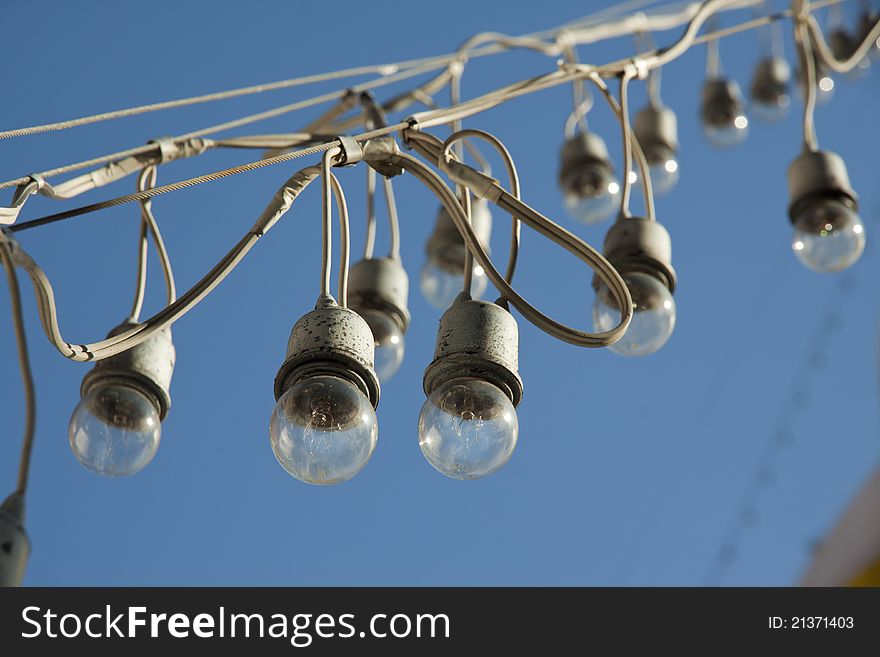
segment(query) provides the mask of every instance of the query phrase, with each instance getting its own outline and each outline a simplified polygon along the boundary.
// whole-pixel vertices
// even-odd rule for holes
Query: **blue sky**
[[[702,139],[697,114],[706,50],[697,47],[664,70],[662,96],[679,116],[681,179],[672,194],[657,199],[658,217],[672,233],[678,325],[668,345],[654,356],[634,360],[556,342],[521,319],[520,372],[525,384],[518,449],[506,467],[485,481],[457,482],[437,474],[420,455],[416,428],[424,367],[431,360],[438,315],[419,295],[418,273],[436,209],[432,195],[407,175],[396,180],[404,261],[411,275],[411,321],[403,369],[381,390],[379,447],[363,473],[344,485],[321,489],[296,482],[277,465],[267,434],[273,383],[292,323],[314,305],[319,277],[320,195],[312,189],[207,300],[173,327],[178,359],[159,455],[145,471],[125,480],[103,480],[82,469],[69,451],[66,430],[87,366],[65,361],[42,336],[29,288],[25,308],[40,409],[27,518],[33,548],[26,585],[696,585],[704,583],[785,585],[795,581],[815,543],[878,460],[877,249],[880,209],[876,180],[878,71],[856,84],[839,79],[835,99],[816,113],[820,145],[845,157],[868,231],[868,250],[844,281],[804,270],[791,253],[784,170],[801,148],[799,111],[777,126],[752,122],[748,141],[727,153],[714,150]],[[550,27],[608,4],[549,1],[512,10],[510,3],[446,2],[442,7],[383,1],[326,5],[259,1],[248,4],[156,1],[146,5],[43,3],[38,17],[23,0],[6,4],[9,62],[1,126],[9,128],[367,63],[381,63],[448,52],[473,33],[491,29],[516,35]],[[96,341],[127,315],[133,290],[138,211],[131,204],[20,234],[21,243],[46,271],[55,286],[63,332],[71,341]],[[199,279],[247,230],[280,184],[307,161],[302,160],[160,197],[153,204],[183,290]],[[316,85],[1,142],[0,175],[7,179],[194,129],[330,90],[331,85]],[[556,179],[563,124],[570,108],[570,89],[561,87],[517,100],[466,122],[499,135],[517,160],[526,201],[598,246],[609,224],[583,228],[566,219]],[[566,323],[590,326],[591,272],[527,229],[517,279],[521,294]],[[19,446],[22,403],[10,324],[2,321],[4,439],[0,445],[0,479],[11,492]],[[516,53],[470,63],[463,79],[464,97],[551,69],[555,62],[537,54]],[[218,152],[161,167],[160,184],[250,161],[255,153]],[[721,47],[724,70],[746,87],[759,49],[755,34],[727,38]],[[363,244],[364,176],[361,168],[341,174],[352,213],[355,250]],[[316,114],[312,110],[245,128],[237,135],[297,131]],[[605,138],[620,168],[619,130],[605,107],[597,106],[589,121]],[[632,51],[628,40],[581,48],[582,60],[607,61]],[[714,577],[716,558],[745,508],[749,519],[733,544],[735,555]],[[146,313],[160,309],[164,293],[157,262],[152,259]],[[134,191],[134,178],[76,199],[76,206]],[[23,220],[72,206],[37,197],[28,203]],[[507,220],[496,210],[493,252],[506,252]],[[633,110],[645,102],[642,85],[633,85]],[[777,449],[780,422],[793,436]],[[0,316],[8,317],[8,296],[0,293]],[[665,45],[677,32],[655,36]]]

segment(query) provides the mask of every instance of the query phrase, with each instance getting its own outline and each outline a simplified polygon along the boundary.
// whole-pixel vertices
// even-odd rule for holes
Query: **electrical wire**
[[[11,313],[15,333],[20,371],[23,386],[25,407],[24,406],[25,420],[21,452],[15,492],[23,498],[27,489],[35,434],[36,412],[36,401],[33,378],[29,360],[26,333],[24,325],[20,290],[14,266],[13,250],[5,233],[0,230],[0,255],[6,275],[10,296]]]
[[[618,273],[600,253],[581,239],[533,209],[502,188],[493,180],[462,163],[445,162],[445,171],[455,180],[458,172],[473,176],[470,181],[481,180],[485,185],[479,194],[586,263],[607,286],[621,309],[621,323],[608,331],[596,334],[577,330],[554,320],[537,309],[515,291],[496,269],[473,229],[459,200],[438,174],[418,159],[405,153],[399,153],[394,160],[432,191],[446,209],[461,234],[466,246],[480,265],[503,299],[515,307],[528,321],[547,334],[569,343],[584,347],[605,347],[620,339],[631,321],[633,312],[632,301],[628,288]],[[418,151],[430,159],[433,155],[419,140],[407,141]],[[467,186],[467,181],[460,178],[456,182]]]
[[[807,19],[810,10],[808,0],[798,0],[800,6],[795,17],[794,35],[804,76],[805,95],[803,115],[803,133],[804,149],[811,151],[817,151],[819,147],[814,118],[817,96],[816,61],[811,44],[807,24]]]
[[[14,233],[53,223],[59,221],[132,202],[145,200],[167,193],[189,188],[235,175],[290,161],[297,158],[320,154],[338,145],[339,141],[331,141],[266,159],[262,159],[215,172],[195,177],[128,195],[46,216],[9,226],[7,230]],[[400,123],[388,127],[363,133],[352,137],[357,141],[362,142],[394,132],[409,125],[406,123]]]
[[[506,146],[495,136],[485,131],[473,129],[458,130],[448,137],[440,146],[440,154],[437,159],[438,163],[447,162],[452,155],[450,148],[456,142],[461,141],[465,143],[468,137],[474,137],[488,142],[500,155],[507,171],[511,193],[516,199],[521,199],[521,189],[520,182],[514,161]],[[504,278],[508,284],[512,283],[518,259],[520,247],[521,223],[517,217],[512,216],[512,226],[508,262]],[[425,133],[414,133],[424,138]]]

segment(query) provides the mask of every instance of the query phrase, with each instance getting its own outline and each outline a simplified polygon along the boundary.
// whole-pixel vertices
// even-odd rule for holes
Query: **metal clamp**
[[[341,151],[338,159],[333,165],[339,167],[352,166],[364,159],[364,149],[356,139],[347,135],[342,135],[335,138],[339,143]]]

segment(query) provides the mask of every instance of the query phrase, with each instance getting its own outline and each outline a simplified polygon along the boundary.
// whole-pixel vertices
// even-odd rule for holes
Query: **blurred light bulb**
[[[814,271],[823,272],[839,271],[850,266],[858,260],[865,248],[865,235],[864,226],[859,216],[843,202],[833,199],[823,199],[806,206],[794,220],[795,233],[792,242],[794,253],[803,264]]]
[[[369,326],[373,335],[375,348],[374,361],[374,369],[379,379],[383,383],[389,380],[398,370],[403,360],[404,354],[404,336],[399,323],[387,313],[378,310],[368,309],[359,313]]]
[[[830,101],[834,94],[835,83],[834,80],[818,59],[816,59],[814,70],[816,85],[816,105],[822,105]],[[805,78],[803,68],[798,68],[796,76],[799,90],[803,99],[806,97],[805,90]]]
[[[603,221],[613,214],[619,203],[620,185],[610,168],[599,162],[583,164],[573,176],[565,192],[565,205],[571,217],[583,223],[590,224]]]
[[[676,184],[679,174],[679,166],[676,155],[678,146],[677,131],[677,119],[675,114],[670,108],[663,106],[657,101],[652,101],[636,114],[634,122],[634,134],[645,156],[651,177],[652,189],[655,194],[667,193]],[[639,169],[638,178],[642,177]]]
[[[567,139],[562,148],[559,184],[564,196],[564,202],[567,210],[573,219],[587,224],[596,223],[604,220],[614,213],[618,205],[621,188],[614,174],[605,143],[597,134],[590,132],[580,132]]]
[[[446,476],[462,480],[478,479],[493,473],[507,463],[516,446],[518,434],[518,418],[511,400],[496,386],[478,378],[457,378],[443,384],[434,390],[423,406],[419,418],[419,445],[425,457],[433,467]]]
[[[858,36],[856,40],[857,46],[867,38],[880,16],[879,14],[870,9],[865,9],[860,15],[856,32]],[[867,56],[871,59],[876,60],[880,59],[880,36],[875,41],[874,46],[869,51]]]
[[[369,460],[376,446],[378,431],[377,419],[372,405],[360,389],[346,379],[330,375],[313,375],[299,380],[278,399],[270,419],[270,441],[276,457],[284,469],[295,478],[306,483],[324,485],[344,482],[356,475]]]
[[[790,109],[791,101],[788,89],[791,77],[791,70],[786,60],[780,57],[766,57],[758,62],[751,81],[750,90],[752,102],[752,111],[761,120],[767,122],[777,121],[787,116]]]
[[[157,404],[136,388],[123,385],[109,383],[93,386],[76,407],[69,423],[69,440],[72,451],[79,462],[89,470],[98,475],[116,477],[131,475],[143,469],[153,458],[158,450],[161,433],[161,422]]]
[[[634,315],[624,337],[608,347],[614,352],[626,356],[641,356],[653,353],[662,347],[668,340],[674,328],[676,316],[676,308],[674,299],[668,288],[654,276],[639,272],[628,272],[621,275],[632,296]],[[621,310],[607,286],[603,284],[597,292],[593,307],[593,321],[596,330],[600,332],[611,330],[619,323]]]
[[[745,107],[739,87],[735,81],[720,79],[709,79],[704,83],[701,113],[705,135],[708,141],[716,147],[723,148],[730,147],[737,144],[745,139],[748,133],[748,120],[745,114]]]
[[[462,291],[464,279],[463,275],[465,254],[465,249],[463,245],[459,247],[444,249],[444,252],[431,254],[422,269],[420,277],[420,287],[425,298],[437,309],[444,310],[449,307]],[[471,298],[480,298],[487,288],[488,280],[482,267],[475,263],[471,283]]]
[[[830,32],[828,40],[832,53],[837,60],[847,60],[853,55],[859,44],[859,41],[844,28],[838,27]],[[868,74],[870,69],[870,59],[864,56],[845,76],[850,79],[858,79],[862,78]]]

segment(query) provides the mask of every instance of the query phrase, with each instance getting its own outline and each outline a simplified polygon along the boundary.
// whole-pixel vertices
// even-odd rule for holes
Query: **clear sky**
[[[379,447],[363,473],[339,487],[319,488],[296,482],[277,465],[266,432],[274,400],[271,387],[293,322],[313,306],[319,284],[320,200],[312,189],[213,294],[173,328],[178,360],[159,454],[144,472],[124,480],[99,479],[78,465],[67,444],[67,426],[87,366],[66,361],[44,340],[27,280],[22,279],[39,412],[27,521],[33,547],[26,585],[609,585],[788,584],[795,581],[814,545],[878,460],[877,281],[880,206],[876,160],[880,69],[858,83],[839,79],[834,100],[816,112],[820,145],[845,157],[868,231],[868,251],[844,279],[806,272],[791,253],[784,170],[801,148],[798,99],[792,117],[774,126],[752,122],[748,141],[725,153],[709,147],[696,118],[706,50],[698,46],[664,70],[662,97],[679,115],[681,178],[675,191],[657,200],[658,218],[670,229],[678,278],[678,325],[668,345],[652,357],[633,359],[556,342],[520,318],[520,372],[525,384],[518,448],[507,466],[485,481],[446,480],[426,463],[416,443],[422,372],[432,357],[438,314],[419,294],[418,274],[437,206],[429,192],[408,176],[396,179],[404,261],[410,272],[412,321],[403,368],[381,391]],[[516,35],[552,26],[609,5],[548,0],[537,4],[451,1],[433,5],[386,1],[326,3],[251,2],[41,3],[39,12],[22,0],[5,5],[7,69],[0,126],[11,128],[362,64],[388,62],[448,52],[473,33],[491,29]],[[139,212],[133,204],[20,234],[20,241],[54,281],[63,332],[71,341],[96,341],[128,314],[133,287]],[[308,161],[300,160],[161,197],[153,202],[182,290],[198,280],[248,229],[281,183]],[[184,132],[330,90],[332,85],[313,85],[0,143],[0,175],[6,179]],[[566,218],[555,177],[571,89],[561,87],[520,99],[466,122],[499,135],[517,160],[526,201],[599,247],[608,224],[584,228]],[[591,272],[526,228],[517,285],[526,298],[567,323],[590,327]],[[19,447],[22,403],[10,321],[1,321],[3,437],[0,453],[0,492],[12,491]],[[539,54],[516,53],[470,63],[463,78],[464,97],[554,68],[554,61]],[[746,87],[760,47],[754,32],[726,39],[720,48],[724,70]],[[160,168],[161,184],[255,159],[255,152],[218,152]],[[131,178],[67,204],[38,197],[29,201],[23,219],[135,191]],[[359,168],[341,173],[351,209],[355,250],[363,244],[364,172]],[[589,116],[620,168],[619,130],[606,108],[599,105]],[[297,131],[316,115],[312,110],[241,129],[237,135]],[[629,40],[583,47],[580,58],[601,63],[632,52]],[[162,307],[164,291],[157,262],[151,259],[147,315]],[[493,252],[506,252],[507,220],[496,210]],[[644,103],[644,89],[633,84],[632,108]],[[721,17],[721,26],[750,16],[741,12]],[[0,293],[0,317],[8,318],[8,296]],[[662,46],[680,32],[655,35]],[[380,100],[404,89],[378,91]]]

